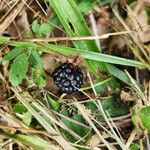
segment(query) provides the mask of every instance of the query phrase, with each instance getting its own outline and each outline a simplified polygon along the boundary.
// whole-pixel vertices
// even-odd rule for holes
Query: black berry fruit
[[[79,67],[74,65],[75,64],[69,63],[65,63],[63,64],[54,70],[53,74],[52,74],[54,82],[60,90],[61,92],[66,93],[71,93],[76,91],[78,87],[79,89],[83,83],[83,75],[82,71]]]

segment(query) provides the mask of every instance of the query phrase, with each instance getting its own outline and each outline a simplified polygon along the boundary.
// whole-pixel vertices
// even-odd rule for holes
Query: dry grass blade
[[[1,125],[0,123],[0,128],[3,129],[7,129],[13,131],[19,131],[23,133],[28,133],[37,134],[41,134],[45,135],[49,137],[53,137],[51,135],[45,132],[36,130],[30,128],[26,128],[20,127],[11,126]]]
[[[134,139],[136,135],[136,130],[134,128],[133,131],[131,133],[130,138],[129,136],[127,143],[126,141],[126,146],[129,148],[131,144],[132,144]]]

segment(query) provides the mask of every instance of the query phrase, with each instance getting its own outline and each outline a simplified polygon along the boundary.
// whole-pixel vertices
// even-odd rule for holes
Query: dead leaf
[[[62,56],[64,55],[56,54],[54,54],[50,53],[52,54],[44,53],[43,52],[42,57],[44,64],[44,68],[46,71],[47,72],[51,74],[52,74],[52,73],[57,66],[58,68],[59,62],[64,63],[62,62],[66,62],[66,57]]]
[[[130,93],[132,92],[127,92],[122,90],[120,96],[121,99],[125,101],[132,101],[136,98],[132,96],[134,95]]]
[[[96,10],[99,14],[99,16],[97,18],[97,25],[99,33],[98,33],[101,37],[101,35],[106,34],[111,32],[111,25],[109,21],[111,16],[111,13],[109,11],[109,6],[105,6],[107,7],[103,7],[99,9],[100,8],[95,8]],[[100,40],[101,46],[102,48],[106,48],[109,41],[109,38],[105,39]]]
[[[101,140],[97,134],[93,135],[86,143],[88,145],[92,148],[95,147],[100,143],[101,143]]]
[[[144,6],[144,2],[141,0],[140,0],[135,8],[134,7],[133,13],[134,11],[134,16],[130,16],[134,19],[133,17],[135,17],[135,19],[137,23],[137,24],[132,22],[133,26],[133,29],[136,24],[137,28],[136,28],[138,32],[138,36],[140,40],[144,43],[149,42],[150,40],[150,28],[148,22],[148,15],[146,11]]]
[[[96,134],[94,134],[91,138],[87,140],[86,144],[90,146],[92,149],[96,148],[97,145],[101,143],[102,143],[102,142],[98,135]],[[102,134],[104,138],[108,138],[110,136],[105,132],[102,133]]]
[[[14,20],[7,29],[7,30],[10,35],[10,36],[15,37],[19,36],[22,37],[29,35],[31,36],[32,34],[32,30],[31,32],[30,25],[28,19],[26,10],[24,9],[21,10],[21,11],[15,19],[15,22]]]

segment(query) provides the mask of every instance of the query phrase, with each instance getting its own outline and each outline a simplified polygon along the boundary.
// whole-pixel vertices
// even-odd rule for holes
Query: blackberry
[[[78,90],[76,89],[79,88],[80,88],[83,83],[83,75],[82,71],[79,67],[74,65],[75,64],[69,63],[63,63],[62,65],[55,69],[52,75],[54,82],[60,90],[61,92],[66,93],[72,93]]]

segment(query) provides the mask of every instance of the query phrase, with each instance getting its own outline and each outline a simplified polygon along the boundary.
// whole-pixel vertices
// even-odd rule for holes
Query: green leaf
[[[22,81],[22,80],[26,78],[26,75],[28,68],[29,63],[28,65],[28,60],[26,56],[27,55],[21,54],[19,55],[14,59],[10,69],[9,76],[9,80],[13,86],[15,86],[19,85]]]
[[[43,25],[42,23],[39,29],[40,34],[45,35],[51,32],[51,25],[47,23],[43,23]]]
[[[50,3],[54,9],[60,21],[64,27],[66,31],[69,35],[70,36],[87,36],[91,35],[91,33],[84,19],[77,6],[73,0],[60,0],[62,1],[56,0],[49,0]],[[73,41],[73,45],[74,44],[76,48],[80,48],[84,50],[86,50],[98,52],[99,50],[95,42],[96,41]],[[72,28],[71,26],[72,24]]]
[[[66,140],[67,138],[67,141],[74,143],[78,140],[75,139],[75,137],[73,137],[70,133],[65,130],[61,128],[61,130],[60,128],[61,132],[65,138]]]
[[[20,48],[17,47],[13,49],[9,52],[8,51],[8,55],[7,53],[2,60],[3,64],[5,65],[6,64],[17,56],[26,49],[19,47]]]
[[[150,132],[150,106],[146,107],[145,107],[140,110],[139,115],[143,124],[146,129]]]
[[[90,130],[76,123],[72,122],[67,119],[62,117],[61,120],[67,127],[79,135],[83,137],[89,133],[88,130]],[[78,121],[80,123],[81,123],[85,124],[85,120],[84,120],[82,115],[79,115],[74,112],[72,119]],[[69,115],[67,108],[68,107],[65,107],[62,112],[62,114],[68,117]],[[74,139],[72,138],[71,138],[72,140]],[[66,135],[67,137],[67,134]]]
[[[87,135],[89,133],[89,129],[86,128],[77,124],[73,123],[72,130],[73,128],[73,132],[74,131],[79,135],[83,137]],[[85,124],[85,120],[84,120],[82,115],[74,114],[73,119],[74,119],[79,122]]]
[[[12,110],[13,110],[14,113],[22,113],[28,110],[26,108],[23,104],[19,103],[18,103],[14,105]]]
[[[45,86],[46,84],[46,76],[43,68],[41,68],[37,66],[36,66],[32,68],[32,78],[34,82],[37,86],[37,87],[41,88]]]
[[[82,0],[78,5],[78,7],[80,11],[80,12],[85,13],[93,9],[95,2],[94,0],[88,0],[88,1],[86,0]]]
[[[60,23],[58,18],[55,12],[53,12],[52,16],[48,19],[48,23],[52,26],[51,27],[52,32],[56,27],[58,24],[59,23]]]
[[[111,97],[107,99],[102,101],[102,103],[103,109],[108,111],[110,115],[110,116],[115,117],[124,115],[128,113],[129,111],[127,105],[126,105],[120,101],[118,100],[117,93],[116,95],[112,95]]]
[[[33,21],[33,22],[31,27],[34,33],[37,33],[40,27],[39,23],[38,25],[38,20],[37,20]]]
[[[86,108],[91,110],[92,113],[96,112],[98,110],[96,104],[95,106],[94,102],[86,102],[85,105]]]
[[[56,111],[59,111],[61,106],[61,103],[58,101],[53,100],[48,94],[47,99],[49,104],[51,108],[52,109]]]
[[[139,150],[139,146],[137,144],[133,143],[132,145],[131,143],[130,150]]]
[[[101,101],[102,106],[104,110],[107,110],[111,117],[115,117],[124,115],[128,113],[129,111],[127,105],[126,105],[118,100],[117,101],[117,97],[113,95],[108,98],[105,98],[107,99]],[[98,121],[102,121],[104,119],[102,115],[99,111],[99,110],[95,104],[94,102],[86,102],[85,104],[86,108],[90,109],[93,114],[95,114],[96,117]]]
[[[33,68],[35,66],[38,68],[44,68],[43,60],[41,59],[38,52],[36,51],[31,51],[31,53],[29,57],[29,62]]]
[[[10,38],[8,37],[0,36],[0,44],[4,44],[8,42],[9,42]]]
[[[22,119],[24,123],[28,126],[31,124],[32,119],[32,115],[28,110],[27,112],[23,114],[23,118]]]
[[[37,20],[35,20],[32,24],[32,29],[34,32],[37,38],[38,37],[42,37],[42,36],[47,34],[51,32],[52,30],[52,25],[47,22],[40,25],[40,23],[39,25]]]

